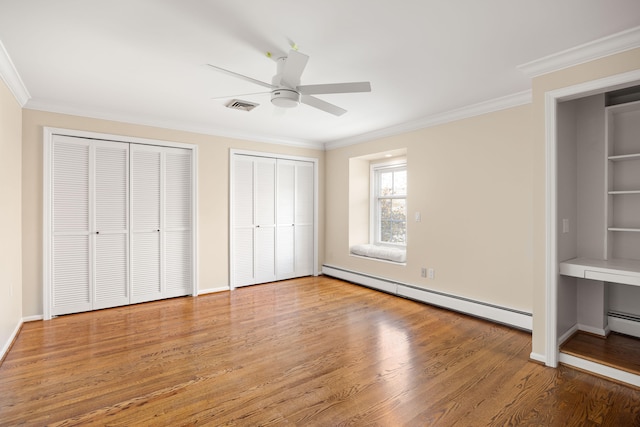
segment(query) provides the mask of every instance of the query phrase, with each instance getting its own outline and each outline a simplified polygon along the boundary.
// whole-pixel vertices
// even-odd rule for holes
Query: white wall
[[[557,152],[558,174],[557,204],[559,229],[558,234],[558,259],[562,261],[577,257],[577,234],[578,224],[577,201],[578,175],[576,126],[576,102],[571,102],[559,103],[557,112],[558,128],[558,147]],[[578,297],[576,284],[577,278],[558,275],[558,336],[561,336],[577,325],[577,301]],[[563,220],[569,220],[569,231],[565,233],[562,229]]]
[[[22,114],[21,107],[0,78],[0,235],[0,358],[4,355],[21,322],[22,316],[22,267],[21,250],[22,246],[21,231],[21,185],[22,181],[21,152]]]

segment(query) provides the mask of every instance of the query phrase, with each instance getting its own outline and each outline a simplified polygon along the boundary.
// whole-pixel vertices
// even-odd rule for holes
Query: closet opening
[[[555,96],[555,147],[547,146],[555,160],[552,195],[548,194],[548,203],[551,209],[548,257],[555,258],[548,273],[548,341],[547,364],[553,366],[554,356],[560,362],[634,385],[640,385],[640,276],[640,91],[636,81],[575,93],[568,96]],[[549,305],[555,299],[555,306]]]

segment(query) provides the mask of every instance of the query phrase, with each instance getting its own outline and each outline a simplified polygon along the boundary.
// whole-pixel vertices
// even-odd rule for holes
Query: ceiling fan
[[[277,72],[270,84],[214,65],[208,64],[212,68],[218,71],[270,89],[269,92],[252,93],[250,95],[271,93],[271,103],[278,107],[293,108],[302,103],[337,116],[344,114],[346,110],[311,95],[325,94],[344,93],[371,92],[371,86],[369,82],[334,83],[330,84],[300,85],[300,79],[309,59],[308,56],[297,51],[295,47],[289,51],[288,55],[277,59]],[[268,52],[266,56],[271,56]]]

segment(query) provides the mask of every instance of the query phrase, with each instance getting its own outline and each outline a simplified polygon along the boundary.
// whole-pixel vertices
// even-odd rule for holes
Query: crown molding
[[[52,103],[30,99],[23,107],[27,109],[68,115],[133,124],[171,130],[188,132],[219,137],[236,139],[248,141],[265,143],[311,149],[324,150],[324,144],[319,142],[268,137],[258,134],[240,133],[224,131],[213,127],[203,126],[178,121],[151,119],[146,117],[117,114],[111,112],[91,110],[79,107]]]
[[[1,41],[0,42],[0,76],[14,96],[21,107],[25,105],[31,97],[27,89],[19,75],[9,55]]]
[[[640,26],[639,26],[562,51],[561,51],[527,63],[517,66],[518,69],[530,78],[557,71],[607,56],[640,47]]]
[[[531,90],[524,91],[482,102],[430,116],[417,120],[385,128],[375,131],[343,139],[328,142],[324,144],[325,150],[329,150],[401,134],[468,118],[531,103],[532,99],[532,94]]]

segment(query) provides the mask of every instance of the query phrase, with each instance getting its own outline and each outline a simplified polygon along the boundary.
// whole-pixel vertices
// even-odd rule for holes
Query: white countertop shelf
[[[633,153],[635,154],[617,155],[613,155],[608,157],[609,160],[614,161],[636,160],[640,160],[640,154],[638,153]]]
[[[623,259],[615,259],[607,260],[584,258],[574,258],[560,263],[560,274],[567,276],[618,283],[636,286],[640,286],[640,261]]]

